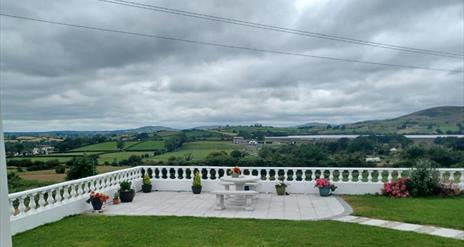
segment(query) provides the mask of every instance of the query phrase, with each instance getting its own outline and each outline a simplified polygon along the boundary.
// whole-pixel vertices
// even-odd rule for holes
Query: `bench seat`
[[[217,210],[221,210],[225,209],[224,198],[227,194],[229,196],[232,195],[241,195],[245,196],[245,209],[248,210],[253,210],[252,200],[252,197],[258,194],[258,192],[254,191],[239,191],[224,190],[220,191],[212,191],[211,194],[215,194],[216,196],[216,208]]]

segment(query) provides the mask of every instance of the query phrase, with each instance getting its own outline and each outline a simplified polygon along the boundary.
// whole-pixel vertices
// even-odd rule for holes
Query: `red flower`
[[[383,192],[384,195],[387,195],[391,197],[400,197],[402,198],[407,197],[410,195],[408,185],[407,187],[407,182],[409,182],[409,178],[400,178],[395,181],[387,182],[389,183],[384,183]]]
[[[241,172],[240,168],[237,166],[236,166],[232,168],[231,171],[233,174],[240,174]]]
[[[328,179],[322,178],[318,179],[316,179],[315,183],[315,187],[322,188],[326,187],[330,187],[331,185]]]

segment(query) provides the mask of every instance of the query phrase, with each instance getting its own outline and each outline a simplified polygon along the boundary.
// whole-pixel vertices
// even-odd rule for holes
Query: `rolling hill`
[[[395,118],[383,120],[379,120],[359,122],[345,125],[345,130],[348,132],[363,132],[386,133],[415,134],[464,134],[464,107],[460,106],[445,106],[441,107],[436,107],[423,110]]]

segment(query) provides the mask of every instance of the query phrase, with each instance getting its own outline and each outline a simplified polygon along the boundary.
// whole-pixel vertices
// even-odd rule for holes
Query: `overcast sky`
[[[464,74],[458,73],[412,69],[400,69],[382,66],[330,61],[312,58],[254,52],[190,44],[119,34],[101,32],[1,17],[1,78],[4,126],[6,131],[79,130],[96,130],[130,128],[148,125],[161,125],[179,128],[186,128],[200,125],[261,123],[279,126],[294,125],[310,122],[344,123],[362,120],[389,118],[430,107],[448,105],[464,105]],[[422,0],[368,1],[290,1],[184,0],[180,1],[134,0],[143,3],[266,24],[404,46],[464,54],[464,1],[426,1]],[[91,0],[1,0],[1,11],[5,13],[77,24],[257,48],[342,58],[455,70],[463,69],[463,59],[409,53],[257,29],[139,9]]]

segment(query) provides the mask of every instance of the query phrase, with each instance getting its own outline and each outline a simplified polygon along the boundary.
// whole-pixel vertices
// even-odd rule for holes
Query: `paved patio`
[[[341,199],[334,196],[328,197],[322,197],[312,194],[293,194],[285,196],[278,196],[275,194],[268,194],[260,193],[254,203],[254,211],[246,211],[241,207],[233,206],[229,206],[226,200],[226,210],[215,210],[215,195],[206,192],[199,195],[194,195],[190,192],[153,192],[151,193],[137,193],[132,203],[125,203],[117,205],[108,205],[104,210],[104,215],[160,215],[183,216],[212,217],[239,218],[274,219],[299,220],[312,220],[329,219],[344,216],[351,213],[351,209]]]

